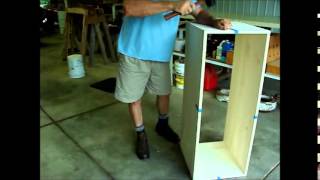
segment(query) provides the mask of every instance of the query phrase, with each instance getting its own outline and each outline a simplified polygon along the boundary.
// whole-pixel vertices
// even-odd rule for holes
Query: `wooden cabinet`
[[[185,85],[183,99],[183,118],[181,140],[181,148],[189,170],[194,180],[204,180],[219,179],[246,176],[248,169],[258,116],[260,100],[265,72],[268,47],[269,45],[270,31],[240,22],[232,22],[232,30],[220,30],[199,24],[191,23],[187,23],[186,38]],[[223,141],[199,143],[202,111],[206,111],[206,109],[202,109],[204,74],[206,59],[207,36],[210,34],[235,34],[235,39],[233,61],[233,67],[230,88],[230,101],[228,105]]]

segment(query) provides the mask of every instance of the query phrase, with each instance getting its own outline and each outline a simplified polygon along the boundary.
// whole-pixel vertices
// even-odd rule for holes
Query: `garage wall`
[[[244,16],[251,16],[266,17],[264,16],[273,17],[280,17],[280,0],[216,0],[216,5],[212,8],[211,9],[216,13],[223,15],[232,15],[237,17]]]

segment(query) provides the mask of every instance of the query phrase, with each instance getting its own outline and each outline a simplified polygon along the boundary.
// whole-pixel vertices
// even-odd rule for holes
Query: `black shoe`
[[[158,134],[159,135],[163,137],[167,140],[173,143],[178,144],[180,141],[180,139],[178,135],[172,130],[168,124],[165,124],[157,123],[156,127],[156,131]]]
[[[148,142],[146,132],[144,131],[142,132],[138,132],[137,134],[137,138],[136,153],[139,159],[146,159],[150,157],[149,150]]]

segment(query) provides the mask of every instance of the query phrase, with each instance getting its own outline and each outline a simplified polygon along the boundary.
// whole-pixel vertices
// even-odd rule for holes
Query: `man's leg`
[[[136,152],[137,156],[141,159],[149,158],[150,156],[149,151],[148,142],[145,130],[144,129],[142,111],[141,100],[139,100],[132,103],[129,103],[129,112],[132,119],[134,123],[137,134],[137,141]]]
[[[123,55],[122,54],[119,63],[119,71],[117,77],[116,87],[115,92],[115,98],[120,101],[124,103],[128,103],[128,108],[131,118],[135,125],[135,130],[137,134],[136,151],[137,156],[141,159],[149,158],[149,151],[148,146],[147,135],[144,129],[143,122],[141,103],[141,98],[143,94],[150,75],[150,63],[140,60]]]
[[[169,103],[170,95],[158,95],[157,98],[156,103],[159,115],[160,114],[168,114],[169,108]]]
[[[180,142],[180,138],[179,137],[170,127],[168,122],[169,118],[168,114],[169,110],[169,99],[170,95],[158,95],[157,98],[156,102],[159,115],[158,122],[156,126],[156,130],[159,135],[162,136],[169,141],[174,143],[178,143]]]
[[[142,109],[141,104],[141,100],[138,100],[138,101],[131,103],[127,104],[129,105],[129,112],[132,119],[134,123],[135,127],[139,127],[143,125]]]

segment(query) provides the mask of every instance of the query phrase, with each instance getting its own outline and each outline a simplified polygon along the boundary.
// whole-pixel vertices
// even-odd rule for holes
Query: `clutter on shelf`
[[[269,112],[274,111],[277,107],[277,103],[279,100],[279,95],[270,96],[266,95],[261,95],[261,98],[259,106],[259,111],[264,112]],[[216,91],[216,99],[221,102],[229,102],[229,96],[230,90],[228,89],[220,89]]]

